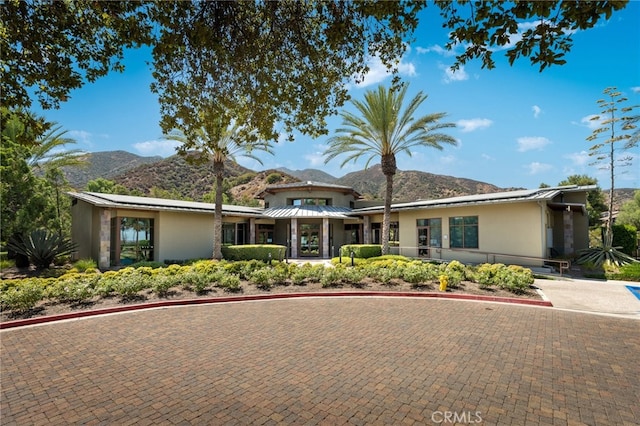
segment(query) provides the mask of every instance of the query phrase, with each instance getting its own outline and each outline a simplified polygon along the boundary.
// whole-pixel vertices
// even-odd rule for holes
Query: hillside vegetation
[[[114,181],[130,190],[147,195],[153,189],[159,189],[183,198],[202,202],[213,189],[214,180],[212,164],[192,165],[176,154],[165,159],[158,157],[142,157],[123,151],[111,151],[87,154],[89,167],[65,171],[73,187],[82,190],[88,181],[100,177]],[[378,165],[337,178],[321,170],[315,169],[293,170],[283,168],[260,171],[251,170],[230,161],[225,164],[225,192],[227,196],[226,202],[232,202],[238,204],[258,204],[254,197],[264,190],[267,185],[278,183],[282,184],[300,181],[308,181],[337,184],[352,187],[367,200],[383,200],[385,186],[385,178]],[[394,202],[412,201],[505,191],[518,188],[501,188],[491,184],[470,179],[435,174],[413,170],[405,171],[399,170],[394,179]],[[633,189],[616,189],[616,204],[621,204],[633,196]]]

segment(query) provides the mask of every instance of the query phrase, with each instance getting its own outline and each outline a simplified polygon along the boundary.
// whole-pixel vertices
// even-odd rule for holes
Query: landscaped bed
[[[534,278],[530,269],[499,264],[470,267],[455,261],[445,264],[433,264],[395,256],[366,260],[358,259],[354,268],[350,263],[335,263],[330,266],[321,264],[249,261],[230,262],[205,260],[186,265],[171,265],[164,267],[143,264],[114,271],[101,272],[85,265],[36,272],[30,271],[4,270],[0,284],[1,322],[80,311],[104,309],[157,302],[283,294],[370,292],[389,292],[417,294],[435,293],[439,295],[464,295],[542,300],[533,286]]]

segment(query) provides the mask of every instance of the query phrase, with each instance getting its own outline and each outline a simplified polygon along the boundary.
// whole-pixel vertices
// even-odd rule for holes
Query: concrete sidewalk
[[[640,319],[640,300],[626,286],[640,287],[640,283],[610,280],[606,281],[600,280],[578,279],[564,277],[555,279],[536,279],[535,284],[540,290],[544,297],[550,301],[556,309],[576,311],[627,318]]]

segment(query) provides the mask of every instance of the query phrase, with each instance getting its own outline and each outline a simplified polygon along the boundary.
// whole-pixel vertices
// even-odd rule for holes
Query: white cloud
[[[451,155],[447,155],[445,156],[441,156],[439,159],[439,163],[447,165],[448,164],[453,164],[457,162],[457,160],[455,156]]]
[[[563,156],[565,158],[570,160],[574,166],[584,166],[588,164],[590,160],[589,153],[586,151],[582,151],[580,152],[576,152],[567,154]]]
[[[133,146],[136,151],[142,155],[147,156],[159,156],[166,157],[170,156],[174,154],[176,149],[180,144],[179,142],[171,140],[150,140],[152,141],[147,141],[136,143]]]
[[[534,118],[538,118],[542,112],[542,110],[539,106],[535,105],[533,105],[532,108],[534,116]]]
[[[325,158],[323,152],[317,151],[314,152],[309,154],[304,155],[305,160],[307,160],[310,166],[319,166],[324,165]]]
[[[635,86],[630,89],[635,93],[640,93],[640,86]]]
[[[530,175],[534,175],[546,172],[552,169],[552,165],[538,162],[533,162],[523,167],[527,168]]]
[[[484,160],[491,161],[495,160],[495,158],[487,154],[483,154],[485,153],[481,154],[481,158]]]
[[[372,57],[368,60],[369,72],[364,77],[363,81],[356,85],[359,87],[365,87],[379,83],[389,77],[391,73],[378,57]],[[400,75],[408,76],[410,77],[416,75],[415,65],[410,62],[403,62],[402,59],[398,65],[398,71]]]
[[[459,70],[453,71],[451,67],[443,64],[439,64],[439,68],[444,71],[443,82],[448,83],[460,81],[464,81],[469,79],[469,75],[465,72],[464,66],[460,66]]]
[[[524,152],[532,150],[541,150],[547,145],[551,143],[551,141],[544,137],[521,137],[517,139],[518,147],[518,152]]]
[[[416,50],[419,54],[433,53],[432,52],[444,57],[452,57],[457,55],[457,53],[454,49],[448,50],[437,44],[426,48],[422,47],[417,47]]]
[[[484,118],[475,118],[471,119],[464,119],[456,121],[456,125],[461,128],[461,132],[471,132],[480,129],[487,128],[493,124],[492,120]]]
[[[592,130],[599,128],[602,124],[602,119],[599,118],[599,115],[593,114],[581,118],[579,125],[581,125],[588,128]]]
[[[78,145],[83,145],[89,149],[93,148],[95,144],[94,141],[96,139],[109,139],[109,135],[105,134],[101,134],[95,135],[87,131],[83,130],[69,130],[64,136],[69,138],[75,140]],[[80,146],[79,149],[83,149]]]

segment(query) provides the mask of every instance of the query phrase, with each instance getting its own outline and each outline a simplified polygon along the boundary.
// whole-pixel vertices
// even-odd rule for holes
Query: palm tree
[[[68,188],[68,183],[62,168],[69,167],[87,167],[87,162],[82,151],[77,149],[69,150],[64,149],[65,145],[77,143],[74,139],[65,137],[67,130],[62,130],[62,126],[51,123],[52,128],[42,135],[30,149],[30,156],[28,160],[28,165],[34,172],[42,174],[44,178],[55,190],[55,200],[58,232],[61,238],[65,227],[63,220],[63,216],[61,210],[61,199],[60,195],[61,191]]]
[[[417,109],[428,96],[419,92],[402,112],[402,108],[407,89],[405,84],[399,91],[381,86],[376,90],[366,91],[364,102],[355,100],[351,102],[356,108],[359,115],[346,111],[341,113],[343,120],[342,127],[337,130],[337,135],[329,139],[329,145],[325,152],[325,163],[342,154],[348,154],[341,166],[352,160],[357,161],[360,157],[368,156],[365,169],[372,159],[380,156],[382,171],[386,178],[382,238],[382,254],[389,254],[390,207],[393,193],[393,179],[396,172],[396,156],[401,153],[412,155],[412,148],[420,146],[431,147],[442,150],[441,144],[457,145],[456,139],[449,135],[439,132],[442,128],[455,127],[454,123],[439,123],[446,113],[434,113],[414,118]]]
[[[258,139],[255,134],[237,123],[230,123],[221,116],[215,117],[208,117],[203,126],[198,128],[191,134],[186,134],[179,129],[166,136],[167,139],[173,140],[183,143],[178,149],[179,154],[183,155],[188,161],[195,162],[212,161],[215,178],[214,238],[213,259],[222,259],[222,216],[224,165],[227,160],[235,161],[237,155],[250,158],[262,164],[261,160],[252,153],[256,150],[273,154],[269,143]]]

